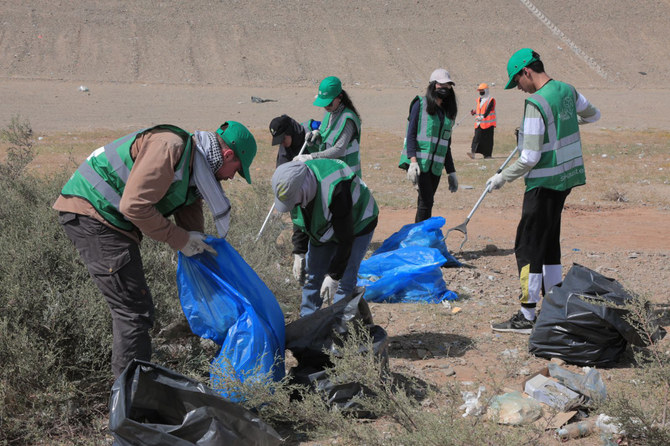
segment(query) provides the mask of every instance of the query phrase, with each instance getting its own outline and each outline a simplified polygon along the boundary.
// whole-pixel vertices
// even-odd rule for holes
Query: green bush
[[[57,212],[51,207],[72,171],[60,171],[48,178],[37,176],[26,169],[35,156],[30,124],[16,117],[0,135],[10,145],[4,162],[0,162],[0,256],[0,396],[0,443],[30,443],[47,438],[80,436],[87,438],[101,434],[92,430],[94,422],[100,424],[100,417],[106,417],[109,392],[113,379],[110,368],[112,336],[109,308],[90,278],[76,250],[57,221]],[[261,223],[256,226],[245,223],[262,221],[271,203],[268,184],[261,182],[250,188],[245,184],[237,194],[234,185],[230,188],[235,207],[229,239],[277,295],[284,309],[289,312],[299,304],[299,288],[285,272],[290,272],[290,243],[281,242],[281,233],[286,224],[272,223],[259,243],[253,242]],[[177,339],[165,339],[160,336],[162,330],[174,322],[185,319],[180,306],[176,285],[177,254],[168,245],[145,238],[141,246],[144,266],[156,309],[156,320],[153,332],[155,361],[182,373],[199,378],[206,376],[214,347],[194,336]],[[209,233],[215,234],[211,219],[206,217]]]
[[[21,147],[10,146],[7,162],[0,164],[0,193],[3,199],[0,203],[0,332],[0,397],[0,441],[27,441],[71,430],[75,426],[88,423],[104,401],[109,383],[110,340],[108,310],[78,259],[78,255],[58,224],[56,212],[50,208],[64,180],[64,175],[45,180],[32,175],[24,169],[32,158],[32,146],[29,142],[29,125],[25,124],[2,133],[12,144],[21,143]]]

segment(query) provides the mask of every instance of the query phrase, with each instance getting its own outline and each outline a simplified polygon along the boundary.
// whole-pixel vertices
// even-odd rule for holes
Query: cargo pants
[[[87,268],[92,279],[104,296],[111,312],[113,337],[112,354],[112,371],[116,379],[133,358],[150,361],[151,357],[151,342],[150,333],[154,320],[154,308],[151,294],[147,285],[138,244],[134,241],[121,233],[112,229],[93,218],[73,213],[61,212],[58,219],[67,235],[74,244]]]

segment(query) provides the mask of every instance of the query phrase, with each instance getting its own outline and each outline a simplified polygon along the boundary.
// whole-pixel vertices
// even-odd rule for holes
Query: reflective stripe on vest
[[[451,136],[453,121],[446,117],[442,121],[438,121],[438,115],[430,115],[427,111],[427,106],[425,97],[421,96],[417,96],[412,102],[410,106],[410,113],[413,105],[416,100],[420,101],[419,119],[416,137],[417,141],[417,148],[416,157],[422,172],[426,172],[431,171],[434,175],[441,176],[445,161],[448,148],[448,141]],[[407,156],[407,142],[405,137],[403,149],[399,165],[401,167],[410,163],[410,161]]]
[[[585,184],[585,174],[580,137],[576,112],[576,93],[573,87],[554,80],[541,89],[538,93],[532,95],[528,100],[539,108],[545,123],[545,135],[540,160],[526,176],[526,191],[530,190],[536,187],[543,187],[556,190],[566,190],[576,186]],[[560,122],[556,121],[554,109],[559,113]]]
[[[343,131],[345,127],[347,119],[352,120],[356,127],[356,135],[351,139],[342,156],[338,158],[346,163],[355,172],[360,176],[362,175],[360,163],[360,147],[361,127],[359,118],[351,109],[345,108],[338,117],[337,121],[328,125],[332,115],[331,113],[326,113],[319,129],[323,139],[318,151],[323,151],[333,146]]]
[[[332,194],[339,182],[351,180],[351,188],[354,224],[354,235],[363,230],[378,214],[378,209],[374,198],[365,184],[348,165],[340,160],[322,159],[314,159],[305,163],[315,176],[317,180],[317,200],[313,206],[309,229],[305,224],[303,214],[305,210],[298,206],[292,214],[293,222],[307,233],[312,241],[318,244],[323,244],[334,240],[334,230],[332,226],[332,213],[329,207],[332,200]]]
[[[143,129],[122,137],[92,152],[80,166],[63,188],[61,193],[65,196],[76,196],[86,199],[104,219],[113,225],[121,229],[130,231],[134,227],[119,210],[121,197],[132,168],[133,161],[130,155],[130,148],[139,134],[155,128],[166,128],[186,138],[186,146],[173,177],[172,183],[166,194],[155,206],[162,215],[168,216],[182,205],[194,201],[195,195],[189,192],[188,184],[191,149],[191,143],[190,134],[179,128],[165,125]]]
[[[476,129],[478,126],[483,129],[496,126],[495,99],[489,97],[486,101],[482,102],[481,98],[477,98],[476,116],[481,118],[480,122],[476,120],[474,125]],[[494,104],[491,111],[486,117],[484,115],[489,104],[490,103]]]

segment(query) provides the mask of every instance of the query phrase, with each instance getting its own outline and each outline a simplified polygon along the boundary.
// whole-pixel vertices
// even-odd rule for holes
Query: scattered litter
[[[41,136],[37,138],[40,142],[42,140],[45,138]]]
[[[502,357],[509,358],[517,358],[519,352],[517,348],[513,348],[515,349],[507,349],[501,352],[500,354]]]
[[[381,167],[380,163],[376,163],[373,165],[373,169],[378,170],[382,169],[381,168]]]
[[[83,85],[82,85],[80,86],[79,86],[78,90],[81,92],[89,92],[89,88]]]
[[[517,391],[495,396],[492,400],[486,415],[491,419],[501,424],[519,425],[523,425],[531,423],[540,418],[542,414],[542,407],[540,403],[532,398],[525,398],[520,392]]]
[[[626,431],[622,428],[621,424],[615,422],[614,418],[604,414],[599,414],[596,420],[596,426],[601,433],[601,434],[605,434],[622,436],[626,435]]]
[[[488,275],[487,278],[490,281],[495,281],[495,277],[491,275]]]
[[[456,314],[460,312],[461,310],[461,308],[459,307],[454,307],[451,311],[452,314]]]
[[[520,369],[519,370],[517,373],[519,376],[527,376],[531,374],[530,369],[526,367]]]
[[[464,404],[459,407],[459,409],[464,409],[465,413],[461,416],[465,417],[469,415],[477,416],[481,415],[483,411],[483,407],[479,400],[483,392],[486,390],[485,386],[479,386],[478,390],[476,394],[474,392],[468,391],[461,392],[464,402]]]
[[[605,401],[607,394],[605,385],[598,370],[588,367],[583,367],[585,375],[571,372],[554,363],[549,363],[548,366],[549,375],[560,383],[568,388],[585,396],[587,399],[583,405],[589,407],[592,402],[597,404]]]
[[[483,165],[484,166],[481,166],[477,169],[484,171],[482,170],[487,170],[487,166]]]
[[[560,428],[556,431],[558,438],[562,441],[566,441],[570,439],[585,437],[591,434],[594,430],[594,426],[592,422],[588,421],[581,421],[568,424]]]
[[[474,189],[474,187],[470,185],[464,185],[459,187],[464,190],[469,190]]]
[[[266,99],[259,97],[255,96],[251,96],[251,101],[254,103],[276,102],[278,102],[278,100],[270,99]]]
[[[581,401],[580,395],[554,380],[541,374],[538,374],[525,383],[524,390],[532,398],[560,411],[564,411],[572,409],[579,406]]]
[[[607,154],[602,154],[601,156],[602,158],[606,158],[607,156]]]
[[[639,256],[639,254],[635,252],[633,252],[628,255],[628,258],[635,259],[633,258],[638,258]]]

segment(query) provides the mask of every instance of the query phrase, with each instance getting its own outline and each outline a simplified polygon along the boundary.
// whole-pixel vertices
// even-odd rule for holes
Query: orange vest
[[[477,98],[476,117],[480,117],[481,121],[476,120],[474,125],[476,129],[478,126],[484,129],[491,127],[496,127],[495,100],[494,98],[488,98],[488,100],[482,102],[481,98]],[[488,106],[488,105],[491,101],[492,105],[492,110],[485,118],[484,115]]]

